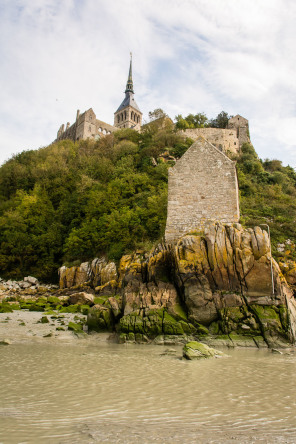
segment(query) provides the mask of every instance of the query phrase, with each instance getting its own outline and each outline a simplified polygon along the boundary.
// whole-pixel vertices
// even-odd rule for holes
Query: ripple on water
[[[195,362],[182,361],[173,356],[161,356],[163,348],[159,346],[148,346],[105,344],[78,343],[64,345],[33,344],[13,345],[3,349],[0,376],[1,397],[0,412],[0,441],[9,442],[76,442],[132,442],[134,432],[144,442],[154,441],[169,442],[171,434],[175,442],[188,442],[199,434],[212,441],[218,435],[221,443],[226,441],[228,434],[236,434],[241,442],[241,432],[253,437],[271,436],[275,439],[296,439],[295,424],[295,404],[296,396],[294,372],[296,356],[274,355],[265,350],[229,350],[230,358]],[[181,347],[176,347],[177,355],[181,356]]]

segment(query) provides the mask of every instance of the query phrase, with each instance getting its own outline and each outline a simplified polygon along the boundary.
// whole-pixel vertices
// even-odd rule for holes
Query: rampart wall
[[[201,136],[207,140],[218,149],[227,155],[235,155],[239,153],[240,143],[238,138],[236,129],[206,128],[195,128],[193,129],[187,129],[180,132],[185,135],[183,136],[196,140]]]

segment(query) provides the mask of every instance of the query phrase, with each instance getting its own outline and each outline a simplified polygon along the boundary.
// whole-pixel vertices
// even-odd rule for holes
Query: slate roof
[[[134,94],[130,92],[126,92],[125,97],[123,101],[119,107],[116,111],[116,113],[121,110],[127,107],[127,106],[131,106],[135,109],[141,113],[141,112],[134,98]]]

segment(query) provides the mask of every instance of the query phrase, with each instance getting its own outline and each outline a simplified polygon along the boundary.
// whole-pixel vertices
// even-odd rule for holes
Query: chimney
[[[76,121],[77,121],[80,115],[80,110],[79,109],[77,110]]]

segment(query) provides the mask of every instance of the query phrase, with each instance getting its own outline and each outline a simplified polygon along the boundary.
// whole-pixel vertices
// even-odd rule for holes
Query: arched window
[[[124,113],[124,117],[126,121],[127,115],[126,111],[125,110]]]
[[[121,119],[123,122],[123,112],[121,115]]]
[[[102,128],[100,126],[98,130],[100,132],[102,132]]]
[[[106,130],[104,128],[103,130],[103,134],[105,135],[106,134]]]
[[[118,122],[119,124],[120,121],[120,115],[117,116]]]
[[[131,115],[131,120],[133,120],[134,112],[132,110]]]

